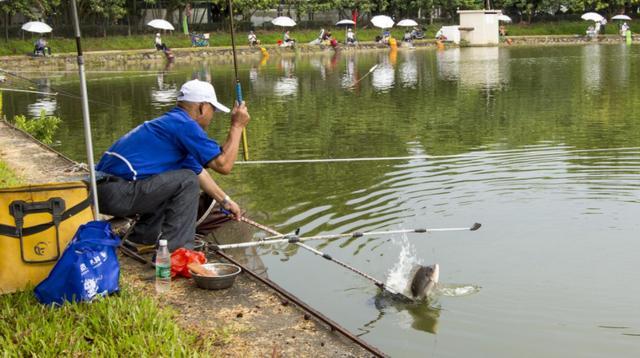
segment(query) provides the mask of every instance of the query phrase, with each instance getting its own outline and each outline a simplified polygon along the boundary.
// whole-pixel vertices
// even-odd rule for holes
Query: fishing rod
[[[383,282],[351,266],[334,258],[330,255],[298,241],[295,244],[313,253],[337,264],[373,282],[378,287],[383,290],[385,290],[392,294],[402,296],[412,301],[414,299],[389,287]],[[273,229],[245,217],[243,217],[239,220],[272,234],[273,235],[284,236],[284,235]]]
[[[451,228],[430,228],[406,229],[371,232],[356,232],[341,234],[317,235],[318,236],[301,237],[295,234],[283,235],[278,235],[264,238],[256,241],[232,244],[216,245],[213,249],[220,250],[242,248],[257,246],[269,245],[279,243],[288,243],[293,244],[306,241],[315,240],[323,240],[343,238],[356,238],[368,236],[376,236],[396,234],[415,233],[449,232],[456,231],[476,231],[481,227],[481,223],[475,223],[471,227]]]
[[[57,92],[51,93],[47,93],[45,94],[58,95],[65,96],[65,97],[83,100],[82,95],[78,95],[61,89],[56,86],[46,86],[49,88]],[[39,86],[39,83],[33,80],[23,76],[18,75],[17,73],[0,68],[0,72],[4,73],[17,79],[25,81],[33,85]],[[87,101],[91,103],[100,104],[108,106],[115,108],[119,108],[119,107],[111,103],[101,101],[87,98]],[[26,90],[15,90],[15,92],[21,91],[26,92]]]
[[[231,32],[231,36],[233,59],[234,68],[236,83],[236,98],[239,106],[243,101],[241,85],[238,75],[237,63],[234,30],[234,18],[232,4],[232,0],[229,0],[230,28]],[[249,158],[246,130],[246,127],[242,129],[243,158],[246,162]]]
[[[48,95],[55,96],[59,93],[55,92],[45,92],[29,90],[15,89],[0,87],[0,91],[12,92],[29,93],[39,94],[44,95]]]
[[[247,161],[235,163],[238,164],[291,164],[314,163],[323,163],[346,162],[371,161],[382,161],[403,160],[426,159],[431,159],[435,156],[425,155],[417,155],[413,156],[385,157],[373,157],[351,158],[335,158],[313,159],[299,159],[267,160]]]
[[[376,64],[370,68],[368,72],[359,79],[358,80],[351,84],[351,86],[355,86],[357,84],[374,71],[378,66],[378,64]]]

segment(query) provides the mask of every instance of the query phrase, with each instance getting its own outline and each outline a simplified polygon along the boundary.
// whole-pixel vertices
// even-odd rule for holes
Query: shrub
[[[16,127],[28,133],[45,144],[53,144],[53,137],[59,125],[62,121],[59,117],[53,116],[47,116],[44,110],[40,113],[40,118],[28,119],[22,115],[18,115],[14,116],[14,122]]]

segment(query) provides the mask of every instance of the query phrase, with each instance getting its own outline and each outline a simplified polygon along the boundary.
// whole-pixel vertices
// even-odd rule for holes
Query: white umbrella
[[[610,18],[613,20],[625,20],[629,21],[632,20],[629,16],[625,15],[617,15]]]
[[[174,26],[172,24],[165,20],[161,19],[155,19],[150,21],[147,25],[154,28],[164,30],[175,30]]]
[[[509,16],[502,14],[501,13],[498,17],[498,20],[501,21],[510,23],[512,20]]]
[[[296,25],[296,22],[292,19],[288,17],[284,16],[281,16],[271,20],[271,23],[277,26],[286,27],[292,27]]]
[[[345,19],[341,20],[336,23],[336,26],[355,26],[356,23],[353,21],[348,19]],[[347,38],[348,29],[345,29],[345,38]]]
[[[371,20],[371,23],[376,27],[384,29],[393,27],[394,23],[394,22],[389,16],[383,15],[376,15],[378,16],[374,16]]]
[[[353,21],[348,19],[343,19],[345,20],[341,20],[336,23],[337,26],[344,25],[353,25],[357,24]]]
[[[418,23],[415,21],[411,19],[403,19],[396,24],[396,26],[407,27],[411,27],[418,26]]]
[[[583,20],[599,22],[603,20],[604,18],[603,16],[597,13],[593,12],[590,12],[583,14],[581,17]]]
[[[35,21],[31,21],[33,22],[28,22],[22,25],[21,29],[25,31],[39,33],[47,33],[52,31],[52,29],[50,26],[43,22]]]

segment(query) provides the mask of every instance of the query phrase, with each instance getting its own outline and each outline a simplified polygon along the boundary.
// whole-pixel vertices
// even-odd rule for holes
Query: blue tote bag
[[[34,292],[37,299],[44,304],[62,304],[66,301],[76,302],[81,301],[89,301],[97,297],[103,296],[119,291],[119,278],[120,268],[115,249],[120,243],[120,239],[112,233],[110,223],[103,221],[92,221],[80,226],[74,237],[46,279],[36,286]]]

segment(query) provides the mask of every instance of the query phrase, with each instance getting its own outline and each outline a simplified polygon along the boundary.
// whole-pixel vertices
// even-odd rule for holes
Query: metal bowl
[[[206,269],[216,272],[218,275],[214,277],[201,276],[191,271],[191,274],[199,288],[210,289],[216,290],[219,289],[225,289],[231,287],[233,284],[237,275],[241,272],[241,268],[235,265],[226,263],[211,263],[202,265]]]

